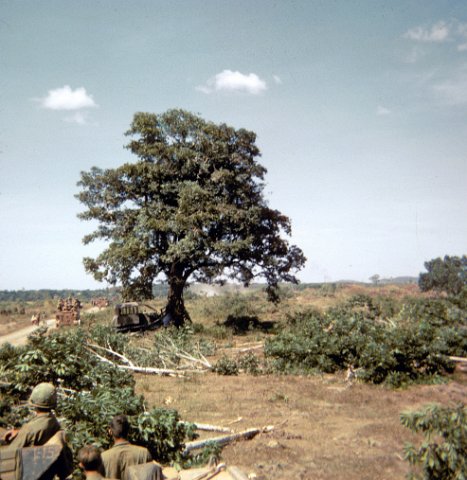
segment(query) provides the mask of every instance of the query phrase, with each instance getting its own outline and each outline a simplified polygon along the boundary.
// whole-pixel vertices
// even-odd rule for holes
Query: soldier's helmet
[[[41,383],[35,386],[30,396],[29,401],[29,406],[45,409],[55,409],[57,402],[57,395],[55,387],[49,383]]]

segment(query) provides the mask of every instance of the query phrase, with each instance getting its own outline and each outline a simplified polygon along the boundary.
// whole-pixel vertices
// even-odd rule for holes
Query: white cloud
[[[91,95],[88,95],[84,87],[80,87],[74,90],[72,90],[70,86],[66,85],[63,87],[47,91],[48,95],[40,100],[42,107],[53,110],[77,110],[85,108],[96,107],[97,105]]]
[[[449,36],[450,31],[450,27],[443,20],[429,27],[418,26],[408,30],[404,35],[404,37],[414,41],[425,42],[443,42],[447,40]]]
[[[273,75],[274,82],[277,84],[282,84],[282,79],[277,75]]]
[[[393,112],[384,106],[378,105],[376,112],[378,116],[382,116],[389,115]]]
[[[457,47],[458,51],[467,51],[467,43],[462,43],[464,44],[459,44]]]
[[[464,68],[458,75],[448,80],[446,80],[433,86],[433,89],[440,102],[446,105],[452,106],[465,105],[467,104],[467,68]]]
[[[227,92],[242,92],[254,95],[260,94],[267,89],[267,85],[265,81],[253,73],[247,75],[237,71],[225,70],[208,79],[205,85],[198,86],[197,90],[207,94],[224,91]]]

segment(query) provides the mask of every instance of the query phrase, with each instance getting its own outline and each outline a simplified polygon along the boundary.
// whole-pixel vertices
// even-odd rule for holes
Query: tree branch
[[[242,432],[232,434],[198,441],[189,442],[185,445],[185,449],[183,454],[187,455],[190,451],[202,448],[211,443],[214,443],[220,446],[223,446],[238,440],[250,439],[260,433],[267,433],[273,431],[274,427],[272,426],[268,426],[261,428],[253,428],[246,430]]]

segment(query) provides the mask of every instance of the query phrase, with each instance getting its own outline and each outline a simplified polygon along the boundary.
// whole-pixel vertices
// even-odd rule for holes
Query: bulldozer
[[[105,308],[109,306],[110,306],[110,300],[104,297],[100,297],[98,298],[92,299],[91,303],[93,307],[94,306],[99,308]]]
[[[170,316],[164,310],[158,311],[150,305],[136,302],[127,302],[125,303],[117,304],[114,308],[114,314],[111,325],[119,332],[143,331],[155,329],[166,326],[170,323]]]

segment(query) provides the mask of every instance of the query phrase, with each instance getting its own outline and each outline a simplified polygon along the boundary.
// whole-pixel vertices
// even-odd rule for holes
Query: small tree
[[[374,285],[378,285],[380,279],[380,275],[379,274],[376,274],[372,275],[369,279]]]
[[[139,160],[113,169],[102,170],[95,167],[89,172],[82,172],[78,184],[83,190],[76,196],[88,209],[78,216],[84,220],[98,221],[98,228],[84,239],[85,245],[97,239],[108,242],[108,247],[96,258],[84,258],[85,269],[98,280],[122,284],[124,299],[152,299],[153,282],[163,275],[170,286],[166,310],[179,325],[188,317],[183,300],[183,292],[188,280],[223,283],[227,278],[236,279],[247,285],[255,278],[262,277],[267,281],[270,299],[276,300],[279,281],[298,282],[292,272],[301,268],[306,260],[301,250],[287,242],[281,235],[291,233],[290,220],[279,211],[269,208],[263,196],[265,169],[255,160],[260,154],[254,133],[243,129],[237,130],[224,124],[216,125],[184,110],[170,110],[162,114],[136,113],[127,135],[132,138],[127,147]]]
[[[456,295],[460,293],[465,285],[467,285],[467,256],[463,255],[462,257],[453,256],[451,257],[446,255],[443,259],[437,258],[424,263],[427,273],[419,274],[419,286],[422,291],[434,290],[439,291],[444,291],[450,294]]]
[[[465,480],[467,476],[467,413],[465,405],[461,404],[453,407],[447,407],[436,405],[432,405],[419,412],[405,413],[401,414],[401,423],[414,432],[424,434],[424,442],[418,447],[411,444],[405,444],[405,457],[419,472],[413,473],[410,478],[417,480]]]

